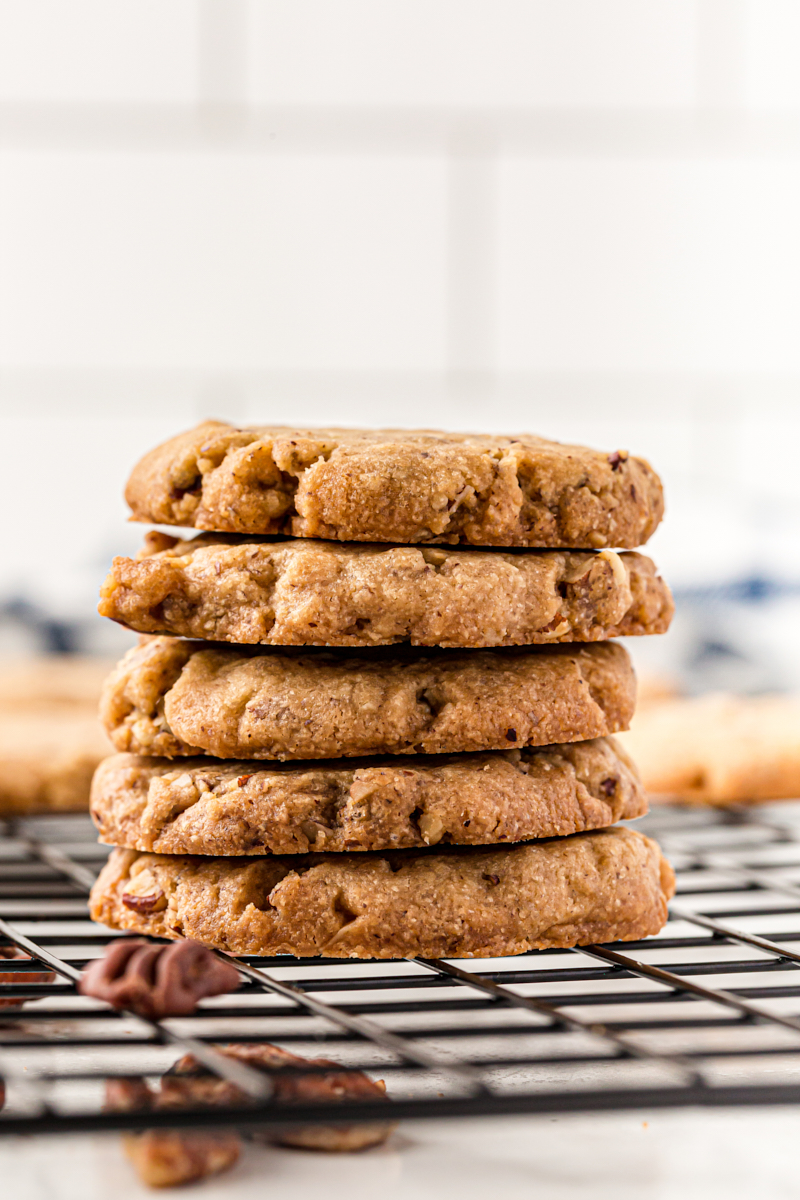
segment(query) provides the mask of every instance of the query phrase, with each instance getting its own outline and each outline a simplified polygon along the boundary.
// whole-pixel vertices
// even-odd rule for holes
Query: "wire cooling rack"
[[[721,811],[660,808],[637,825],[658,837],[677,870],[678,890],[669,922],[658,938],[490,960],[370,962],[250,957],[235,960],[245,978],[239,992],[205,1001],[193,1016],[152,1023],[76,995],[75,983],[82,967],[116,935],[88,921],[85,895],[106,854],[86,817],[0,822],[0,944],[17,943],[35,958],[0,962],[0,1002],[27,996],[24,1008],[0,1007],[0,1070],[7,1092],[0,1133],[234,1124],[241,1129],[277,1130],[302,1123],[375,1120],[375,1105],[357,1102],[288,1109],[273,1102],[269,1078],[216,1053],[215,1044],[266,1040],[311,1057],[322,1056],[386,1079],[389,1098],[380,1118],[398,1119],[685,1106],[800,1103],[800,808],[800,803]],[[189,1051],[240,1086],[246,1098],[238,1108],[155,1113],[104,1113],[104,1080],[121,1075],[156,1077]],[[57,973],[53,983],[25,982],[45,968]]]

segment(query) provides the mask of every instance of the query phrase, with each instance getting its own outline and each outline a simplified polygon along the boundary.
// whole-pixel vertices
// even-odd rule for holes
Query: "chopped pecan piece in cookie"
[[[124,893],[121,898],[124,905],[131,910],[139,912],[148,913],[163,910],[166,906],[166,899],[162,890],[150,895],[141,896],[131,893]]]
[[[210,950],[193,940],[183,940],[171,946],[161,946],[138,939],[131,940],[123,939],[112,944],[101,959],[96,960],[85,969],[78,988],[81,994],[107,1001],[116,1008],[132,1010],[143,1016],[154,1018],[184,1015],[194,1012],[201,998],[235,990],[240,981],[236,967],[221,960]]]
[[[125,907],[133,911],[143,913],[149,913],[161,911],[166,908],[167,902],[164,893],[158,886],[152,874],[147,871],[141,871],[133,879],[121,899]]]

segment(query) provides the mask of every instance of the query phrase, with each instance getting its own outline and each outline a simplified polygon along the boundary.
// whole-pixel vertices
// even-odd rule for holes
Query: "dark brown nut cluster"
[[[11,985],[52,983],[56,975],[51,971],[31,972],[0,971],[0,986],[4,984]],[[30,960],[30,956],[15,946],[0,946],[0,960]],[[27,999],[32,999],[36,997],[17,996],[17,997],[0,998],[0,1010],[4,1010],[20,1008]]]
[[[169,946],[162,946],[139,939],[120,939],[107,948],[104,957],[93,962],[84,970],[78,989],[81,994],[110,1002],[115,1008],[130,1010],[149,1018],[187,1015],[194,1012],[200,999],[235,990],[239,983],[239,974],[234,966],[221,960],[210,950],[198,942],[186,939]]]
[[[200,1132],[166,1129],[125,1136],[124,1146],[141,1179],[151,1186],[173,1186],[191,1182],[234,1165],[241,1148],[241,1136],[233,1131],[211,1130]],[[273,1100],[287,1104],[332,1103],[350,1099],[386,1101],[384,1082],[373,1082],[360,1071],[344,1070],[326,1059],[304,1059],[266,1043],[228,1046],[221,1053],[270,1074],[288,1068],[331,1067],[322,1074],[274,1075]],[[243,1092],[235,1085],[208,1072],[191,1054],[180,1059],[162,1079],[157,1091],[140,1078],[108,1080],[106,1092],[106,1109],[117,1111],[160,1111],[183,1108],[240,1106],[248,1102]],[[279,1133],[256,1135],[256,1140],[295,1147],[329,1151],[355,1151],[383,1143],[395,1127],[393,1122],[378,1121],[352,1126],[299,1126]]]

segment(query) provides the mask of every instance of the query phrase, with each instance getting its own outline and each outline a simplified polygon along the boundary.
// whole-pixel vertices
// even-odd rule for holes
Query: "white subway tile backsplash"
[[[27,415],[23,404],[5,406],[0,416],[0,435],[7,454],[7,468],[0,476],[0,503],[4,512],[14,517],[4,524],[3,570],[0,574],[0,602],[25,595],[54,614],[67,617],[91,614],[107,564],[114,553],[134,553],[142,541],[143,526],[125,524],[128,511],[122,497],[123,485],[135,460],[184,423],[192,423],[174,404],[161,418],[114,415],[114,390],[109,390],[107,416],[81,416],[67,402],[61,415],[51,412],[45,420]]]
[[[135,103],[193,103],[197,89],[197,33],[196,4],[189,0],[71,0],[0,0],[0,100],[8,102]]]
[[[755,109],[778,110],[797,110],[800,106],[800,4],[795,0],[744,0],[743,38],[742,42],[745,103]]]
[[[800,165],[797,161],[729,160],[640,161],[512,160],[500,165],[498,358],[501,368],[515,370],[797,372],[800,368],[800,292],[795,283],[800,274]]]
[[[249,8],[251,28],[250,78],[253,100],[267,104],[399,105],[488,107],[517,106],[684,106],[694,99],[694,4],[681,0],[533,0],[369,0],[252,0]]]
[[[259,368],[360,369],[440,367],[443,355],[445,222],[444,166],[435,160],[218,154],[8,153],[0,156],[0,221],[4,266],[0,276],[1,365],[175,367],[215,370]]]
[[[756,497],[766,524],[775,531],[780,524],[794,522],[800,513],[800,472],[797,467],[800,444],[800,395],[796,398],[793,412],[772,416],[765,420],[763,411],[759,413],[756,396],[750,408],[755,411],[743,413],[734,430],[736,473],[741,488]],[[800,562],[795,565],[800,573]]]

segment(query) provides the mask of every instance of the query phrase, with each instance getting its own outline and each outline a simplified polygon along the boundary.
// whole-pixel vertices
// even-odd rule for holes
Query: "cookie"
[[[102,658],[67,654],[36,657],[5,661],[0,672],[0,712],[18,713],[23,710],[40,710],[48,714],[59,709],[73,713],[79,710],[94,716],[103,681],[115,663]]]
[[[72,711],[60,705],[22,707],[16,711],[0,711],[0,818],[46,812],[88,811],[90,786],[94,771],[100,761],[113,750],[103,732],[95,712]]]
[[[185,542],[157,533],[151,535],[139,560],[117,557],[101,591],[100,613],[138,631],[244,644],[307,645],[358,647],[406,642],[420,646],[475,647],[600,641],[610,637],[664,633],[674,612],[671,595],[651,560],[637,553],[540,551],[512,552],[365,545],[312,541],[255,542],[232,535],[203,535]]]
[[[655,842],[623,826],[606,830],[508,847],[378,853],[269,857],[240,860],[143,854],[133,850],[114,850],[92,890],[91,918],[113,928],[167,938],[188,937],[235,954],[317,956],[342,958],[495,957],[537,949],[641,938],[658,932],[665,922],[675,879]]]
[[[223,856],[381,850],[440,844],[494,844],[570,834],[641,816],[647,811],[646,798],[635,769],[610,738],[559,746],[460,756],[332,761],[313,765],[278,764],[254,769],[253,763],[190,758],[179,763],[124,754],[109,757],[98,770],[93,781],[91,811],[103,843],[145,851]]]
[[[288,427],[237,428],[211,420],[155,448],[136,465],[124,494],[136,520],[242,534],[278,534],[349,541],[469,543],[473,545],[577,548],[636,547],[648,540],[664,514],[661,481],[647,462],[620,450],[607,453],[528,436],[477,435],[405,430],[295,430]]]
[[[635,756],[647,788],[666,797],[689,803],[717,805],[800,798],[800,697],[782,695],[749,697],[713,693],[706,696],[655,701],[638,710],[630,732],[624,735],[625,747]]]
[[[111,665],[104,660],[78,656],[48,656],[5,662],[0,673],[0,818],[44,812],[88,811],[91,777],[100,760],[112,751],[97,718],[97,705],[102,682]]]
[[[626,649],[616,643],[495,650],[384,651],[376,647],[365,652],[257,650],[156,637],[129,652],[104,685],[100,716],[117,750],[170,757],[206,754],[220,758],[265,759],[307,759],[407,753],[454,753],[588,740],[627,728],[635,703],[635,677]]]

